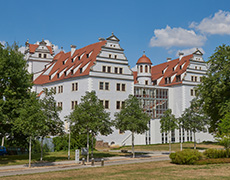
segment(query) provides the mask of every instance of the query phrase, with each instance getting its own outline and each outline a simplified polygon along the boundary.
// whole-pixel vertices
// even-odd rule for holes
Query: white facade
[[[195,91],[194,87],[200,82],[202,76],[205,75],[207,69],[202,58],[202,55],[199,50],[192,55],[185,59],[174,60],[164,65],[164,63],[158,67],[150,65],[151,62],[146,56],[138,62],[137,67],[137,72],[132,72],[128,64],[128,61],[124,53],[124,50],[120,47],[119,40],[113,33],[110,37],[105,40],[101,38],[99,43],[92,44],[81,49],[75,49],[76,46],[71,46],[71,53],[66,53],[62,52],[53,57],[48,48],[46,50],[46,44],[41,42],[38,48],[34,52],[29,54],[30,50],[28,48],[25,54],[28,63],[29,72],[37,74],[35,77],[35,84],[34,88],[37,93],[41,93],[44,88],[52,88],[56,89],[55,99],[58,105],[63,107],[60,115],[61,119],[70,114],[75,104],[80,103],[81,96],[84,96],[86,91],[96,91],[97,96],[103,103],[107,112],[110,112],[111,119],[114,119],[114,113],[119,111],[124,100],[127,99],[129,94],[133,94],[137,96],[136,92],[139,88],[142,94],[143,107],[151,108],[150,112],[153,117],[149,124],[150,130],[142,135],[135,135],[135,144],[151,144],[162,143],[162,135],[160,132],[160,124],[159,119],[165,109],[170,108],[177,118],[182,114],[184,109],[188,107],[190,102],[195,96]],[[127,145],[131,145],[131,132],[121,133],[113,127],[114,133],[108,136],[99,136],[96,138],[110,144]],[[197,141],[213,140],[213,137],[207,133],[197,133]],[[164,97],[152,97],[148,100],[147,94],[143,93],[144,90],[155,93],[162,92]],[[50,54],[42,59],[37,57],[40,52]],[[179,142],[179,132],[175,131],[175,142]],[[169,68],[173,68],[173,72],[169,75],[163,76],[169,72]],[[185,132],[185,137],[184,141],[187,141],[187,132]],[[153,71],[156,75],[159,69],[159,76],[155,77]],[[66,131],[68,128],[68,123],[65,123]],[[146,63],[146,57],[150,62]],[[191,95],[191,90],[194,93]],[[164,79],[166,84],[163,83]],[[173,80],[177,78],[177,81]]]

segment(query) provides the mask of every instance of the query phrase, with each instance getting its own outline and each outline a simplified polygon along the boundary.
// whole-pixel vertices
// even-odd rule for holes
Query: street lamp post
[[[69,123],[69,136],[68,149],[68,161],[70,158],[70,145],[71,133],[70,124],[70,120]]]

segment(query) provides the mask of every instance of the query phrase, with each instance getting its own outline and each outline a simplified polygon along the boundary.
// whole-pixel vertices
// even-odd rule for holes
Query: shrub
[[[203,154],[208,158],[226,158],[227,156],[226,150],[211,149],[207,149]]]
[[[230,158],[220,158],[218,159],[203,159],[195,162],[196,165],[202,165],[213,164],[217,164],[230,163]]]
[[[193,150],[187,149],[188,150],[179,151],[175,153],[171,153],[170,156],[171,159],[173,163],[180,164],[194,164],[194,163],[202,158],[202,153],[198,152],[197,150]]]

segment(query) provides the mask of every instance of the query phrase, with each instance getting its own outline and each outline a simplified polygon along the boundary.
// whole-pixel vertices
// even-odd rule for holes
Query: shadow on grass
[[[196,147],[196,150],[205,150],[209,148],[200,147]],[[183,149],[194,149],[194,147],[183,147]]]

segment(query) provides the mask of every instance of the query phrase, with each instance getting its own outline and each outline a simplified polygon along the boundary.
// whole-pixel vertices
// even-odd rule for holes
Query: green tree
[[[178,128],[177,121],[177,120],[174,115],[173,113],[172,115],[172,111],[173,110],[169,109],[165,111],[163,116],[160,121],[161,127],[160,126],[161,130],[161,133],[166,133],[168,134],[169,144],[169,151],[171,154],[171,132]]]
[[[112,123],[110,120],[110,114],[104,110],[104,108],[97,96],[95,91],[91,91],[93,92],[86,92],[86,95],[81,98],[81,103],[78,105],[76,105],[74,110],[66,119],[70,120],[71,126],[71,132],[75,132],[86,133],[87,135],[87,150],[88,148],[87,157],[87,162],[89,162],[89,134],[91,134],[92,138],[98,134],[99,132],[103,135],[107,135],[111,133],[112,133],[112,128],[111,130]],[[91,151],[94,150],[92,146]]]
[[[221,144],[226,148],[227,153],[227,157],[229,157],[230,140],[230,112],[229,112],[227,113],[226,113],[224,117],[218,125],[218,128],[219,130],[216,137],[217,137],[217,139],[220,143]]]
[[[27,71],[26,61],[23,59],[23,55],[18,51],[18,47],[15,42],[11,47],[7,44],[5,48],[0,42],[0,107],[1,111],[0,116],[1,116],[0,127],[0,137],[8,136],[13,134],[14,119],[19,116],[18,109],[21,108],[23,99],[27,98],[29,97],[28,90],[32,86],[32,82],[31,75]]]
[[[192,131],[194,136],[194,149],[196,149],[196,133],[197,131],[201,131],[206,132],[207,130],[207,126],[209,122],[209,118],[208,117],[204,112],[201,104],[199,100],[195,98],[190,102],[190,107],[185,109],[182,115],[183,121],[184,121],[183,126],[184,124],[184,129],[188,131]]]
[[[43,124],[42,128],[39,129],[39,134],[36,134],[41,137],[41,156],[40,160],[42,161],[43,157],[43,141],[45,137],[49,135],[53,136],[64,133],[63,132],[63,121],[60,119],[59,114],[60,108],[56,106],[56,102],[53,96],[54,92],[55,94],[54,90],[51,89],[50,91],[46,88],[44,88],[43,91],[45,95],[44,98],[40,99],[39,101],[41,105],[41,110],[43,111],[44,117],[44,121],[43,119],[44,124]]]
[[[217,132],[218,124],[223,117],[224,117],[226,113],[230,111],[227,105],[230,101],[230,46],[223,45],[218,47],[217,47],[214,53],[209,59],[208,63],[208,67],[207,76],[203,78],[202,82],[199,86],[199,97],[204,104],[203,107],[206,114],[211,118],[210,121],[210,129],[208,129],[212,132]]]
[[[19,117],[15,119],[14,124],[15,131],[17,131],[21,132],[25,135],[29,136],[29,167],[31,167],[31,143],[32,139],[33,139],[39,135],[41,129],[44,127],[45,123],[45,118],[46,118],[43,112],[41,107],[41,103],[38,101],[36,93],[32,92],[34,93],[30,93],[30,98],[26,99],[23,100],[23,106],[18,109]]]
[[[129,95],[128,99],[125,100],[125,104],[123,108],[122,108],[120,112],[115,113],[115,118],[114,123],[116,128],[121,130],[122,131],[127,131],[127,130],[131,131],[132,135],[132,148],[133,158],[135,157],[134,146],[134,133],[141,134],[148,130],[148,125],[147,125],[150,120],[150,118],[143,110],[140,106],[138,99],[134,96],[133,95]]]

